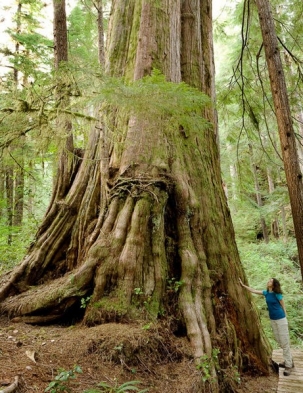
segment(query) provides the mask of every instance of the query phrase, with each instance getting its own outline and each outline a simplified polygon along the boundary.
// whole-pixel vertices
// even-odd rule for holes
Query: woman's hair
[[[277,279],[273,278],[272,277],[273,283],[272,288],[273,292],[278,293],[276,294],[281,294],[284,292],[282,292],[280,283]]]

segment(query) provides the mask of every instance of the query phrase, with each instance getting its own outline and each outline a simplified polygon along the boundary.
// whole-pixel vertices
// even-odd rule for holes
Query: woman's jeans
[[[285,363],[285,367],[291,367],[293,366],[293,362],[292,357],[290,350],[290,342],[289,337],[288,322],[286,318],[282,318],[282,319],[275,320],[271,320],[270,319],[273,332],[275,339],[279,345],[283,350],[283,356]]]

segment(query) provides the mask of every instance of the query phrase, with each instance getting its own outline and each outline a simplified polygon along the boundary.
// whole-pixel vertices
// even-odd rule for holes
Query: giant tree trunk
[[[210,390],[217,393],[226,381],[223,370],[232,369],[235,364],[241,370],[251,366],[255,371],[267,372],[268,349],[250,295],[244,295],[238,283],[238,277],[244,276],[237,251],[231,219],[221,181],[218,150],[216,139],[216,127],[199,130],[178,128],[174,130],[166,129],[161,117],[145,117],[113,111],[111,127],[107,129],[97,127],[91,133],[83,159],[79,160],[78,170],[64,199],[54,199],[37,234],[36,240],[21,264],[3,278],[0,292],[1,310],[10,316],[28,321],[59,319],[70,309],[81,316],[80,300],[90,298],[83,317],[88,325],[107,322],[159,318],[170,322],[171,331],[185,331],[192,345],[194,360],[201,364],[207,360],[210,372],[208,379]],[[113,4],[109,33],[106,69],[111,75],[122,75],[137,79],[149,74],[154,66],[161,70],[169,80],[177,83],[183,80],[205,91],[213,98],[213,57],[211,33],[211,1],[194,0],[164,0],[158,1],[116,0]],[[203,113],[216,126],[214,109],[209,108]],[[214,362],[213,352],[219,352],[219,365]]]

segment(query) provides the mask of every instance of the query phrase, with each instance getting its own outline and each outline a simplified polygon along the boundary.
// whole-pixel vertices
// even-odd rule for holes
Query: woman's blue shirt
[[[269,315],[270,319],[275,320],[285,318],[285,313],[279,301],[283,299],[283,298],[282,294],[277,294],[274,292],[270,292],[266,290],[263,290],[263,294],[265,297],[269,313]]]

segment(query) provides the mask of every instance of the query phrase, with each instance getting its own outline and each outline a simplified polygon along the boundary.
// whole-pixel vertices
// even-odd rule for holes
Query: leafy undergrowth
[[[195,368],[190,353],[188,341],[185,337],[172,337],[164,327],[143,326],[132,324],[106,324],[89,328],[79,325],[70,327],[54,326],[33,326],[20,323],[13,324],[2,317],[0,321],[0,390],[13,383],[15,376],[20,377],[16,393],[29,393],[36,392],[43,393],[47,388],[49,393],[58,391],[80,393],[87,391],[96,392],[117,392],[120,385],[127,384],[135,386],[138,392],[146,390],[150,393],[198,393],[198,389],[200,374]],[[267,377],[241,377],[241,382],[235,393],[263,393],[276,391],[277,383],[277,377],[274,373]],[[70,390],[59,390],[65,386]],[[109,390],[102,390],[107,385]]]

